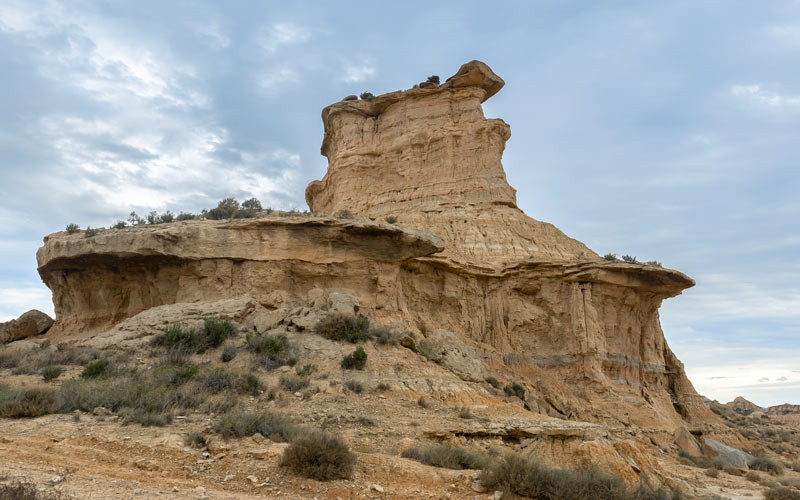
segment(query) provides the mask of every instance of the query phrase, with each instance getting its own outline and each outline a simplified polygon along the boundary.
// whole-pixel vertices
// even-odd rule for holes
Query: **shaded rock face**
[[[438,329],[448,330],[465,342],[463,352],[489,359],[516,359],[515,376],[532,386],[542,381],[538,374],[563,382],[565,389],[541,391],[542,402],[531,402],[531,406],[555,408],[563,417],[604,418],[673,430],[685,420],[697,423],[716,421],[686,377],[682,366],[666,344],[657,313],[661,302],[695,283],[677,271],[650,266],[609,262],[549,224],[532,219],[517,208],[515,191],[507,182],[500,158],[511,131],[501,119],[485,119],[480,104],[502,88],[503,81],[484,64],[473,60],[442,85],[381,95],[370,101],[349,99],[326,107],[322,114],[325,129],[322,152],[330,162],[324,179],[310,183],[305,196],[312,211],[332,215],[346,209],[359,218],[300,217],[226,221],[189,221],[103,232],[92,238],[60,233],[49,236],[37,254],[40,276],[53,293],[57,319],[51,335],[102,332],[147,309],[171,304],[223,300],[246,295],[261,306],[264,324],[272,322],[270,312],[294,303],[316,304],[323,290],[352,289],[356,300],[337,301],[342,308],[356,310],[383,324],[402,322],[408,326],[408,343],[415,346]],[[465,378],[479,381],[483,371],[466,367]],[[387,216],[398,217],[398,225],[381,222]]]
[[[2,344],[24,339],[46,333],[54,323],[53,319],[45,313],[34,309],[26,312],[16,319],[4,323],[0,323],[0,344]]]

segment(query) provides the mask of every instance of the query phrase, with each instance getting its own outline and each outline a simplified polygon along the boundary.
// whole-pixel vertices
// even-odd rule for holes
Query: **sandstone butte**
[[[613,428],[646,429],[652,442],[671,447],[673,432],[680,427],[736,445],[737,439],[705,405],[666,342],[659,320],[660,303],[694,285],[694,281],[678,271],[649,265],[609,262],[550,224],[530,218],[517,207],[515,191],[508,183],[500,160],[511,129],[502,119],[485,119],[481,105],[505,84],[486,64],[472,60],[444,83],[384,94],[369,100],[346,98],[323,109],[324,136],[320,152],[329,160],[325,177],[308,185],[305,196],[312,215],[224,221],[196,220],[104,231],[91,238],[61,232],[47,236],[37,255],[39,273],[53,295],[57,321],[46,335],[54,340],[102,335],[123,321],[153,307],[182,303],[206,302],[248,296],[269,311],[291,304],[310,304],[323,293],[342,289],[356,295],[361,312],[379,323],[403,322],[412,337],[420,340],[443,328],[467,344],[487,370],[504,370],[527,387],[530,410],[564,419],[599,423]],[[397,224],[383,222],[389,215],[397,218]],[[355,218],[336,217],[345,210]]]

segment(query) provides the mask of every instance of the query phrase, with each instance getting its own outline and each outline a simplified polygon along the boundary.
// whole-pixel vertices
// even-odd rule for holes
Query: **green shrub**
[[[426,81],[429,83],[432,83],[438,85],[440,84],[440,79],[438,75],[431,75],[433,76],[429,76]]]
[[[146,222],[144,219],[137,215],[135,211],[133,211],[129,213],[128,222],[131,226],[144,224]]]
[[[800,500],[800,492],[794,490],[786,487],[777,487],[771,488],[765,493],[765,500]]]
[[[81,374],[81,378],[92,378],[99,377],[106,374],[109,364],[108,360],[101,359],[91,362],[85,366]]]
[[[390,215],[385,218],[386,222],[390,224],[395,224],[397,221],[398,220],[396,216],[394,216]]]
[[[653,260],[651,261],[646,261],[645,264],[648,265],[658,267],[663,267],[661,263],[658,261]]]
[[[220,346],[227,338],[233,334],[234,330],[232,322],[226,319],[212,318],[204,318],[204,331],[207,346],[215,348]]]
[[[195,364],[184,364],[184,365],[177,367],[169,378],[169,383],[173,385],[181,385],[185,383],[196,375],[199,371],[199,367]]]
[[[489,376],[485,378],[485,381],[490,384],[493,388],[498,389],[502,387],[501,383],[493,376]]]
[[[213,430],[225,437],[242,437],[251,436],[258,433],[274,441],[287,442],[302,432],[302,429],[295,425],[290,418],[278,413],[262,411],[260,412],[235,412],[224,414],[217,419],[213,426]]]
[[[84,232],[84,237],[86,238],[90,238],[95,236],[101,231],[98,229],[94,229],[92,228],[87,226],[86,230]]]
[[[346,210],[339,210],[341,211],[337,212],[336,217],[342,219],[354,219],[355,217],[350,211]]]
[[[192,220],[196,218],[194,214],[182,212],[175,217],[176,221],[183,221]]]
[[[251,198],[247,200],[246,200],[241,204],[242,208],[247,209],[258,210],[262,210],[262,205],[260,201],[256,198]]]
[[[360,94],[360,98],[363,100],[372,101],[375,97],[372,93],[368,92],[363,92]]]
[[[260,355],[257,361],[257,364],[269,371],[288,364],[292,367],[297,360],[292,356],[291,349],[288,339],[285,335],[250,335],[248,334],[246,338],[246,348],[255,353]],[[294,363],[291,362],[294,358]]]
[[[167,211],[159,217],[160,222],[163,223],[169,223],[174,221],[175,217],[173,213],[169,211]]]
[[[626,254],[621,257],[622,260],[626,263],[633,264],[637,264],[639,263],[636,257],[635,256],[631,256]]]
[[[345,443],[338,438],[322,431],[315,431],[295,438],[284,451],[281,460],[280,465],[288,468],[297,474],[307,478],[323,481],[338,479],[346,479],[351,477],[356,457],[349,449]]]
[[[378,392],[386,392],[390,390],[391,388],[389,384],[381,382],[382,383],[377,384],[376,388],[374,389]]]
[[[76,233],[81,230],[80,229],[79,225],[72,223],[66,225],[66,231],[68,234],[72,234]]]
[[[486,456],[468,451],[468,450],[458,447],[436,444],[432,444],[422,449],[418,448],[410,448],[405,450],[400,454],[404,458],[408,458],[422,463],[427,465],[458,470],[465,469],[481,469],[489,465],[489,460]]]
[[[342,360],[341,365],[343,369],[352,369],[363,370],[365,367],[367,359],[367,355],[363,348],[359,346],[355,351],[351,354],[346,355]]]
[[[371,335],[368,318],[362,315],[356,317],[351,315],[331,313],[326,315],[315,325],[314,330],[315,333],[331,340],[340,341],[346,340],[352,343],[357,343],[369,339]]]
[[[285,390],[292,393],[299,391],[309,386],[309,380],[307,377],[287,376],[281,376],[279,379],[279,385]]]
[[[164,333],[153,338],[152,345],[161,346],[170,349],[192,350],[195,346],[197,342],[194,330],[183,329],[180,324],[171,324],[165,329]]]
[[[117,230],[126,228],[127,227],[127,223],[123,221],[117,221],[112,227],[113,229],[117,229]]]
[[[652,490],[643,487],[634,491],[628,489],[620,478],[595,468],[567,469],[560,469],[544,466],[536,462],[514,455],[510,455],[492,465],[481,475],[481,482],[485,488],[510,492],[524,497],[538,499],[583,500],[668,500],[681,498],[679,491]]]
[[[63,367],[57,366],[48,366],[42,370],[42,376],[44,381],[48,382],[57,379],[64,371]]]
[[[756,457],[748,464],[751,469],[766,472],[772,475],[779,475],[783,473],[784,468],[779,462],[769,457],[761,455]]]
[[[510,385],[506,385],[503,389],[504,393],[509,397],[514,396],[518,397],[519,399],[524,400],[525,398],[525,392],[524,387],[515,382]]]
[[[252,374],[248,374],[244,376],[240,376],[237,380],[237,388],[238,392],[255,396],[259,394],[263,388],[263,384],[261,382],[258,377]]]
[[[616,254],[612,253],[608,253],[603,256],[604,260],[613,262],[618,261]]]
[[[296,373],[298,376],[307,377],[311,375],[311,374],[315,369],[314,365],[312,364],[307,364],[300,368],[299,367],[296,369]]]
[[[234,198],[230,197],[220,201],[217,207],[206,212],[206,217],[210,219],[216,220],[229,219],[234,217],[236,213],[240,208],[239,202]]]
[[[55,410],[56,404],[56,394],[55,390],[48,388],[31,388],[14,390],[5,388],[0,388],[0,417],[11,418],[25,418],[36,417],[51,413]]]

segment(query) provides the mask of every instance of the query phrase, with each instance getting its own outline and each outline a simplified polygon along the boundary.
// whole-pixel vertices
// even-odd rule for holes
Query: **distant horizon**
[[[632,254],[642,261],[656,260],[695,279],[698,285],[663,303],[660,315],[665,336],[699,394],[724,403],[741,396],[762,407],[800,403],[800,175],[796,164],[800,154],[800,71],[795,63],[800,45],[800,3],[788,1],[754,4],[742,1],[595,4],[584,2],[519,2],[434,4],[409,0],[404,9],[355,3],[282,5],[242,1],[183,4],[143,0],[135,5],[51,0],[45,6],[10,0],[0,3],[0,105],[5,112],[0,118],[0,321],[11,319],[34,307],[52,315],[52,297],[36,273],[35,255],[44,235],[64,229],[67,223],[96,227],[127,219],[129,212],[199,211],[226,197],[259,198],[266,207],[304,210],[304,186],[325,174],[320,110],[347,95],[406,89],[434,74],[446,79],[468,60],[484,60],[507,84],[483,106],[487,117],[502,117],[512,128],[502,162],[522,210],[534,219],[549,222],[598,253]]]

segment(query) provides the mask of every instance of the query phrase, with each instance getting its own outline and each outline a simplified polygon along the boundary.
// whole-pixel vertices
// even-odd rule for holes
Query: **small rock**
[[[372,487],[373,490],[377,492],[382,493],[384,492],[384,488],[377,484],[373,484]]]
[[[235,478],[235,475],[231,474],[229,474],[222,480],[225,482],[231,481],[232,480]]]
[[[342,101],[357,101],[358,99],[359,98],[355,95],[349,95],[342,99]]]
[[[502,499],[504,495],[503,491],[497,490],[496,490],[492,496],[493,500],[500,500]]]
[[[474,480],[476,480],[480,478],[481,477],[481,473],[480,471],[476,471],[471,474],[471,478]]]
[[[247,476],[247,478],[250,482],[254,484],[258,483],[258,478],[254,475],[251,475]]]
[[[202,454],[204,458],[207,458],[211,456],[211,455],[208,451],[204,451]]]
[[[63,481],[63,477],[59,476],[60,475],[56,475],[52,477],[51,476],[50,483],[53,484],[57,484]]]
[[[111,415],[110,411],[104,407],[96,407],[92,412],[93,415],[98,416],[104,416]]]
[[[485,493],[487,490],[481,483],[480,481],[473,481],[471,485],[472,490],[479,493]]]

